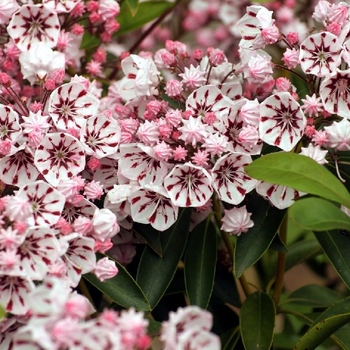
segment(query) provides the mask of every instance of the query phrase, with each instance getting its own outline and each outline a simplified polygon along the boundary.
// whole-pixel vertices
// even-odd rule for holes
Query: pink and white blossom
[[[259,128],[260,138],[266,143],[280,147],[283,151],[289,151],[293,148],[303,135],[306,124],[306,119],[297,101],[296,102],[289,92],[280,92],[269,97],[262,102],[260,108],[260,119]]]
[[[12,17],[7,29],[10,36],[21,51],[28,51],[31,47],[33,45],[37,43],[42,43],[46,44],[51,48],[56,45],[58,38],[60,29],[60,25],[57,13],[53,11],[47,6],[43,4],[35,5],[28,4],[20,7]]]

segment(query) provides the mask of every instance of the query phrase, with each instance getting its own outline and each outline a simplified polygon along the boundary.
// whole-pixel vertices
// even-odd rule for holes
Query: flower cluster
[[[350,150],[350,95],[348,87],[350,78],[349,4],[320,1],[312,14],[319,27],[305,37],[305,31],[294,31],[292,10],[294,1],[288,1],[274,12],[262,6],[249,4],[238,12],[236,0],[208,2],[197,8],[197,0],[191,3],[184,27],[195,30],[211,19],[223,22],[216,35],[218,40],[229,33],[234,37],[230,43],[237,42],[235,62],[223,50],[207,44],[205,49],[194,49],[182,42],[167,39],[164,47],[155,52],[123,53],[120,58],[120,74],[111,82],[117,71],[106,58],[114,53],[110,43],[118,28],[119,4],[113,0],[84,1],[80,0],[24,2],[9,0],[0,5],[1,40],[6,43],[0,47],[0,177],[1,181],[0,216],[0,303],[11,316],[2,321],[3,335],[0,345],[52,349],[147,349],[150,344],[143,315],[131,310],[118,313],[105,311],[97,318],[83,322],[93,311],[87,300],[71,291],[79,285],[83,273],[95,273],[101,282],[111,278],[119,272],[114,259],[125,265],[131,262],[136,253],[133,242],[140,241],[133,233],[133,223],[148,224],[159,231],[166,231],[176,223],[180,208],[192,207],[192,228],[214,211],[221,217],[221,230],[239,236],[255,225],[246,206],[250,192],[255,191],[279,209],[288,208],[302,193],[289,188],[255,180],[245,174],[244,167],[264,153],[267,145],[278,151],[297,151],[325,165],[327,153]],[[209,314],[195,309],[184,309],[175,314],[163,326],[162,340],[166,349],[219,349],[219,340],[210,331],[212,321]],[[310,94],[301,99],[289,78],[276,76],[277,69],[282,69],[311,84]],[[87,61],[82,43],[83,35],[98,38],[100,45]],[[106,257],[96,261],[96,252],[109,254],[114,260]],[[240,18],[230,17],[233,12],[242,14]],[[276,52],[264,50],[276,46]]]

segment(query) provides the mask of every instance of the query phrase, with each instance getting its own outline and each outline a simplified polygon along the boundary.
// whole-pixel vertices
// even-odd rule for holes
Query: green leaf
[[[336,302],[340,301],[341,297],[338,293],[330,289],[323,286],[317,285],[307,285],[297,290],[290,294],[290,295],[287,299],[283,301],[283,304],[291,304],[306,305],[312,307],[328,307]]]
[[[146,2],[143,2],[138,5],[137,13],[134,16],[132,13],[127,2],[123,2],[121,6],[120,14],[118,16],[118,21],[120,25],[119,29],[116,33],[117,36],[124,34],[128,32],[139,28],[157,18],[161,15],[166,11],[174,6],[174,4],[170,2],[166,1],[150,1]]]
[[[260,258],[268,248],[273,240],[280,224],[284,216],[285,211],[273,207],[265,200],[261,197],[255,194],[250,200],[247,205],[248,212],[252,213],[251,219],[253,220],[254,226],[247,232],[238,237],[234,257],[234,273],[236,278],[239,278],[245,270],[259,260]]]
[[[248,297],[243,304],[240,313],[240,323],[242,340],[246,350],[253,350],[262,349],[260,350],[270,349],[273,339],[276,312],[275,308],[275,304],[272,298],[267,294],[261,291],[258,291],[248,296]]]
[[[241,303],[239,294],[236,282],[233,276],[233,274],[224,269],[216,269],[215,280],[214,286],[213,293],[225,303],[230,304],[239,308],[241,307]]]
[[[333,266],[335,270],[348,288],[350,289],[350,237],[346,236],[342,234],[336,230],[331,231],[317,232],[314,233],[322,248],[325,253]]]
[[[288,250],[285,244],[281,239],[279,235],[275,235],[275,236],[272,242],[269,247],[269,248],[274,250],[278,252],[285,252],[285,254]]]
[[[100,45],[101,41],[102,40],[94,35],[92,35],[86,31],[85,30],[81,44],[80,49],[87,50],[91,49],[96,48]]]
[[[133,228],[134,231],[144,239],[145,239],[150,248],[151,248],[161,257],[163,253],[161,244],[160,239],[161,234],[162,236],[162,232],[160,232],[155,229],[149,225],[145,225],[137,223],[134,223]]]
[[[222,350],[233,350],[237,344],[238,340],[239,342],[240,336],[239,327],[237,327],[233,329],[225,332],[220,336],[222,346]]]
[[[135,16],[138,9],[139,4],[139,0],[125,0],[125,1],[127,4],[132,14],[132,16]]]
[[[289,209],[289,215],[291,219],[307,230],[318,231],[337,229],[345,229],[350,230],[350,217],[342,211],[336,205],[329,201],[321,198],[313,197],[309,197],[307,198],[302,198],[296,201]]]
[[[299,340],[294,349],[297,350],[314,349],[321,344],[326,340],[334,333],[343,326],[350,322],[350,297],[348,297],[330,307],[317,318],[314,323],[302,338]]]
[[[311,258],[316,256],[322,252],[321,247],[317,240],[306,240],[298,242],[291,244],[288,248],[288,253],[286,257],[286,262],[285,269],[286,271],[299,264],[310,259]]]
[[[116,263],[119,270],[118,274],[114,278],[106,280],[105,282],[101,282],[95,275],[90,273],[85,275],[84,274],[84,278],[98,289],[105,295],[111,299],[115,303],[125,308],[133,307],[140,311],[150,311],[151,309],[150,305],[146,297],[138,285],[132,277],[122,265],[117,262]]]
[[[350,324],[346,324],[333,334],[332,339],[334,339],[337,345],[342,349],[346,350],[350,349]]]
[[[195,227],[195,229],[190,233],[186,249],[184,261],[185,285],[188,298],[191,305],[197,305],[203,309],[207,308],[213,288],[217,256],[217,239],[215,227],[210,219],[205,220]]]
[[[316,195],[323,198],[343,204],[347,207],[350,207],[350,195],[341,181],[325,168],[309,157],[299,154],[284,152],[279,152],[266,155],[257,159],[247,166],[245,168],[246,173],[250,176],[254,178],[275,184],[287,186],[303,192]]]
[[[137,273],[136,281],[142,289],[150,303],[152,309],[157,305],[167,289],[175,274],[179,262],[183,254],[187,242],[191,213],[190,207],[179,212],[179,216],[175,224],[161,234],[161,241],[163,253],[163,256],[159,256],[151,249],[147,245],[141,257]]]

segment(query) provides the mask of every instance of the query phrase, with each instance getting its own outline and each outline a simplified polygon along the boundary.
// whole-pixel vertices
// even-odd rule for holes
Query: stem
[[[284,278],[285,269],[286,257],[286,253],[284,252],[278,252],[277,268],[275,282],[275,286],[273,294],[273,298],[276,306],[276,308],[278,308],[282,291],[283,290]],[[288,221],[287,217],[287,213],[286,213],[283,220],[279,231],[279,235],[281,240],[284,244],[286,243],[287,235],[287,225]]]
[[[292,70],[284,66],[279,64],[275,64],[275,68],[276,66],[277,68],[291,72],[293,74],[294,74],[304,81],[307,85],[308,84],[308,80],[304,77],[295,71]]]
[[[314,322],[313,321],[313,320],[307,316],[301,313],[288,309],[282,309],[284,310],[280,310],[280,313],[293,315],[299,317],[304,318],[306,324]]]
[[[229,255],[232,262],[234,261],[234,246],[232,242],[228,233],[222,230],[220,230],[221,235],[224,243],[227,249]],[[213,204],[214,216],[219,227],[220,227],[222,223],[221,221],[222,217],[219,203],[214,194],[212,198]],[[243,273],[239,278],[240,283],[244,292],[246,296],[250,296],[251,292],[249,285]]]

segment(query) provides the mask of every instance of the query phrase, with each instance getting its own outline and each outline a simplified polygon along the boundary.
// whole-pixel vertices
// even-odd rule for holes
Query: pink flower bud
[[[93,180],[91,182],[85,185],[84,190],[84,194],[88,200],[89,199],[93,200],[96,199],[100,199],[103,193],[103,184],[102,186],[98,180],[97,182]]]
[[[283,55],[283,57],[282,59],[287,67],[290,69],[294,68],[300,63],[299,56],[299,50],[293,49],[292,50],[287,48]]]
[[[95,274],[100,281],[103,282],[107,279],[111,279],[112,278],[118,274],[118,269],[114,261],[110,260],[106,257],[97,262],[96,267],[94,271]]]
[[[161,58],[164,64],[170,66],[174,65],[176,62],[174,54],[173,54],[169,52],[165,52],[161,54]]]
[[[292,85],[288,78],[280,77],[278,78],[277,78],[275,82],[277,91],[281,92],[284,91],[289,91]]]
[[[327,25],[326,28],[327,31],[337,36],[339,36],[339,35],[341,31],[341,29],[342,29],[340,24],[336,22],[334,22],[332,23]]]
[[[65,314],[70,317],[75,318],[81,319],[87,316],[87,315],[90,309],[88,300],[86,298],[79,294],[72,294],[69,299],[66,303],[64,307],[65,311]]]
[[[172,79],[167,82],[165,90],[169,97],[179,97],[183,89],[182,87],[182,83],[176,80]]]
[[[280,35],[279,29],[274,25],[271,26],[266,28],[264,28],[261,33],[261,34],[263,38],[267,44],[272,44],[276,43],[279,39]]]
[[[43,106],[42,103],[37,102],[33,102],[30,107],[31,108],[29,108],[31,112],[36,113],[40,111],[40,109],[41,111]]]
[[[92,230],[92,224],[91,220],[86,217],[82,216],[80,216],[74,221],[73,225],[74,231],[77,232],[77,233],[85,236],[86,235]]]
[[[106,209],[97,209],[94,214],[92,221],[93,228],[94,232],[93,232],[92,236],[99,240],[103,241],[104,239],[111,238],[117,234],[120,230],[115,214],[110,211],[111,210],[104,208]]]
[[[64,79],[65,73],[65,71],[61,69],[56,69],[51,72],[50,71],[49,77],[54,80],[54,82],[58,85],[62,84]]]
[[[88,3],[87,1],[86,7],[87,11],[92,12],[97,11],[99,7],[99,5],[97,1],[89,1]]]
[[[11,85],[11,78],[5,73],[0,73],[0,84],[4,85],[6,87],[10,87]]]
[[[55,89],[56,85],[54,80],[52,79],[47,79],[45,82],[45,89],[49,91],[51,91]]]
[[[198,61],[202,60],[203,56],[203,52],[199,49],[196,49],[193,53],[193,58]]]
[[[211,51],[209,55],[209,59],[210,63],[214,66],[217,66],[227,61],[227,59],[225,55],[222,50],[216,49],[215,49]]]
[[[71,31],[74,35],[79,36],[83,34],[84,32],[84,27],[76,23],[72,26],[72,27]]]
[[[60,233],[63,235],[67,235],[73,232],[72,228],[68,222],[62,217],[61,217],[55,225],[55,228],[59,229]]]
[[[109,250],[113,247],[113,243],[110,239],[106,239],[106,240],[102,242],[103,241],[95,241],[94,252],[97,252],[104,253]]]
[[[93,157],[91,157],[87,163],[87,167],[91,170],[94,171],[100,167],[100,162],[97,158]]]
[[[297,32],[291,32],[287,34],[286,38],[288,42],[292,45],[298,44],[299,42],[299,36]]]

